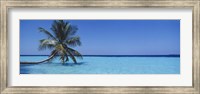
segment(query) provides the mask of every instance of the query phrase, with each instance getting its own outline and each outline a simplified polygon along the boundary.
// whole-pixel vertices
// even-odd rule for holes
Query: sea
[[[74,64],[72,60],[71,59],[67,62],[64,64],[62,64],[59,58],[60,57],[58,57],[53,60],[54,61],[37,64],[20,64],[20,74],[180,74],[180,56],[178,55],[87,55],[83,56],[83,59],[77,59],[78,64]],[[25,61],[34,62],[43,60],[48,58],[48,56],[40,55],[21,55],[20,58],[20,62]]]

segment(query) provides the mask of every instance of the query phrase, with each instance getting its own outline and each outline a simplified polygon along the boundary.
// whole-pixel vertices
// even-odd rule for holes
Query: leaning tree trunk
[[[20,64],[36,64],[43,63],[47,61],[48,61],[54,57],[56,53],[52,55],[48,58],[44,60],[36,62],[20,62]]]

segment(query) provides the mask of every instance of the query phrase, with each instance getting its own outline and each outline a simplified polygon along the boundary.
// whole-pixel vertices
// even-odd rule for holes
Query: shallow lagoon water
[[[59,58],[57,58],[50,63],[32,64],[20,64],[20,74],[180,74],[180,57],[136,57],[132,56],[128,57],[129,56],[121,57],[111,57],[91,56],[84,56],[82,60],[81,59],[77,59],[78,64],[74,64],[71,60],[66,63],[67,64],[62,65],[59,60]],[[20,61],[39,61],[48,58],[48,56],[20,56]]]

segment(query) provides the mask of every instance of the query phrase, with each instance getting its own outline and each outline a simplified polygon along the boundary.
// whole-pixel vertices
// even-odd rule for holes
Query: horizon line
[[[136,56],[141,57],[180,57],[180,55],[178,54],[170,54],[166,55],[81,55],[84,56],[99,56],[104,57],[102,56],[113,57],[119,57],[128,56],[126,57],[130,56],[134,56],[138,57]],[[19,55],[22,56],[50,56],[48,55]],[[55,55],[58,56],[60,55]],[[75,54],[75,56],[76,56],[76,55]]]

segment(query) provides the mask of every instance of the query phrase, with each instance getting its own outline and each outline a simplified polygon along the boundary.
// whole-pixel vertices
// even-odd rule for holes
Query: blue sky
[[[176,54],[180,54],[180,20],[67,20],[73,25],[77,25],[79,29],[76,35],[80,35],[82,46],[74,48],[84,55],[161,55]],[[51,32],[50,29],[53,20],[20,20],[20,55],[47,55],[51,52],[48,50],[38,51],[39,43],[40,39],[48,38],[44,34],[39,32],[38,27],[42,27]]]

